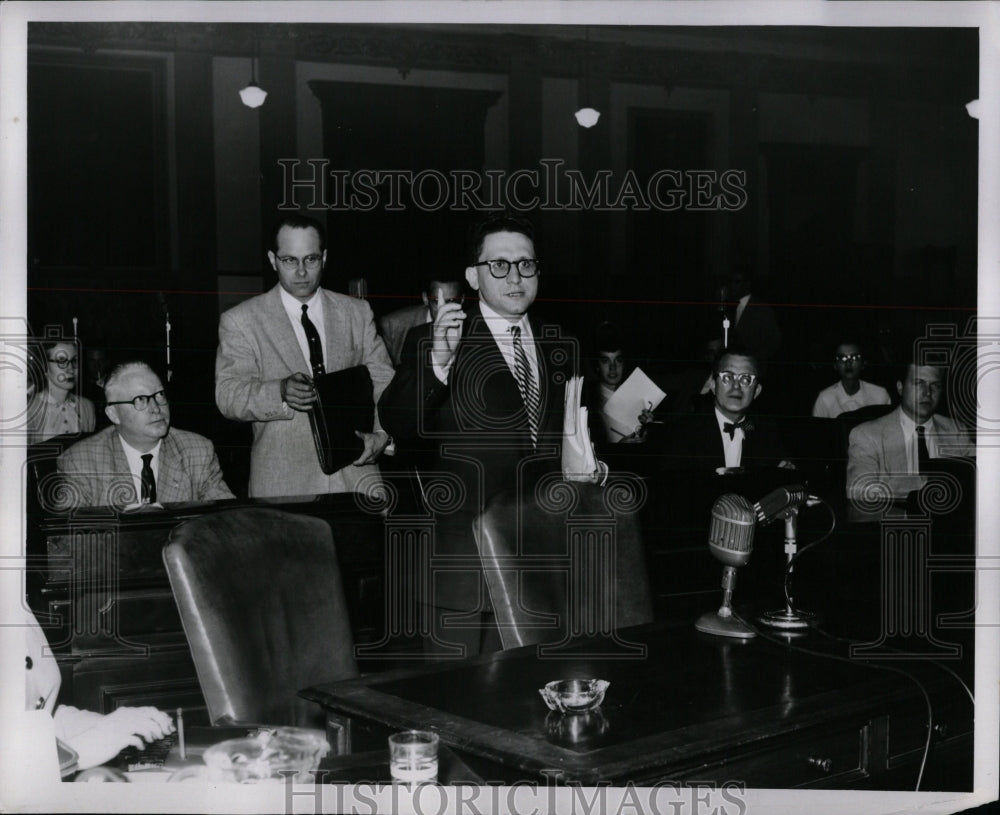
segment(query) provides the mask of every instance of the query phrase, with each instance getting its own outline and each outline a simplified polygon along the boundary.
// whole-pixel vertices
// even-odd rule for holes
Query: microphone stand
[[[795,609],[789,589],[789,584],[793,569],[793,562],[797,552],[797,531],[798,507],[792,507],[784,514],[785,530],[785,542],[786,564],[784,584],[784,591],[786,604],[784,609],[767,612],[759,617],[758,621],[763,625],[785,631],[800,631],[807,628],[816,622],[816,615],[810,612]]]

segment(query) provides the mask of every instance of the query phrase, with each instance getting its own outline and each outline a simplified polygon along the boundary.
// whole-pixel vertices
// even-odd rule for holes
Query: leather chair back
[[[576,634],[607,634],[619,628],[653,621],[653,605],[638,517],[639,503],[628,498],[630,487],[622,489],[556,481],[527,498],[504,492],[495,497],[473,527],[504,650],[534,643],[562,641]],[[631,485],[641,490],[641,481]]]
[[[358,675],[336,549],[329,526],[320,519],[264,508],[240,508],[206,515],[178,525],[171,533],[163,557],[212,723],[229,720],[280,725],[323,726],[318,707],[296,696],[301,688]]]

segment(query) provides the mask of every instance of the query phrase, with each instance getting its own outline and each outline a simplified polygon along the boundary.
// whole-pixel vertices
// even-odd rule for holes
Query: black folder
[[[325,474],[331,475],[356,460],[364,450],[364,442],[355,435],[355,431],[371,434],[374,424],[374,403],[373,386],[367,366],[360,365],[315,377],[314,382],[319,399],[308,413],[320,467]]]

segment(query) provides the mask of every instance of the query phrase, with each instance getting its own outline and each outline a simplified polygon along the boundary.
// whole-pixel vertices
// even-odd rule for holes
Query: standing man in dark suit
[[[372,311],[366,301],[320,288],[326,260],[325,232],[318,220],[292,213],[278,221],[267,256],[280,281],[274,288],[221,314],[215,376],[215,397],[221,413],[228,418],[253,423],[249,492],[250,497],[335,493],[374,489],[380,476],[375,463],[389,443],[389,436],[378,426],[377,416],[372,433],[356,432],[365,445],[357,461],[328,476],[321,469],[308,416],[318,396],[311,377],[365,364],[372,379],[375,403],[394,374],[382,340],[376,333]]]
[[[489,216],[477,224],[471,236],[466,280],[479,295],[479,302],[466,310],[458,303],[446,303],[441,295],[434,324],[410,330],[396,376],[379,403],[381,422],[393,437],[434,443],[436,466],[461,494],[454,507],[437,514],[433,563],[451,562],[451,568],[432,570],[430,584],[419,601],[431,618],[432,638],[424,642],[427,654],[455,654],[455,644],[463,646],[465,656],[500,647],[478,558],[472,526],[490,498],[503,490],[530,491],[547,472],[559,478],[564,421],[565,382],[576,372],[576,345],[562,336],[558,327],[528,314],[538,292],[540,265],[535,252],[532,225],[519,217],[502,214]]]
[[[731,277],[724,293],[724,300],[736,302],[729,315],[731,321],[729,345],[743,347],[756,356],[759,368],[764,369],[775,357],[781,344],[781,333],[773,309],[768,304],[759,302],[754,298],[751,289],[751,281],[749,275],[738,270]]]
[[[89,506],[111,506],[119,509],[129,505],[230,499],[235,497],[226,484],[212,443],[200,435],[171,427],[169,403],[161,381],[155,372],[143,361],[119,364],[109,375],[105,385],[106,413],[113,425],[69,447],[57,461],[57,469],[62,475],[62,488],[51,501],[58,510]]]

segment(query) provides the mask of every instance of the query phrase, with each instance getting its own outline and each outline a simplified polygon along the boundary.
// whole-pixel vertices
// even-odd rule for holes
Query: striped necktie
[[[537,443],[540,415],[540,399],[539,390],[522,343],[520,326],[515,325],[510,328],[510,332],[513,338],[513,343],[515,362],[515,372],[520,392],[523,400],[529,423],[529,428],[533,447],[537,447]]]

